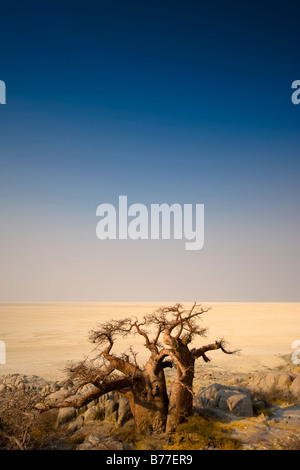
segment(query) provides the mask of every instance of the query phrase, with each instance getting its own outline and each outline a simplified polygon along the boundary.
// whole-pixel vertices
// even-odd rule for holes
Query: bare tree
[[[97,355],[92,359],[87,359],[70,367],[69,372],[70,379],[77,379],[78,385],[66,399],[54,406],[59,407],[73,406],[78,409],[108,392],[115,391],[128,398],[137,427],[141,430],[149,429],[155,431],[172,431],[193,412],[193,384],[196,359],[202,358],[206,363],[209,359],[206,354],[209,351],[220,349],[227,354],[232,354],[237,351],[228,351],[223,340],[196,348],[190,348],[190,343],[197,337],[205,336],[206,329],[199,326],[199,318],[209,310],[195,303],[189,310],[184,309],[183,305],[178,303],[171,307],[163,307],[149,315],[145,316],[142,321],[130,318],[122,320],[113,320],[100,325],[90,333],[90,341],[96,345]],[[116,355],[112,351],[116,341],[133,334],[140,335],[143,339],[150,356],[145,365],[141,366],[137,362],[136,354],[131,348],[129,354]],[[165,369],[173,366],[177,369],[169,398],[168,398],[165,376]],[[78,391],[87,383],[95,386],[85,394],[78,395]]]

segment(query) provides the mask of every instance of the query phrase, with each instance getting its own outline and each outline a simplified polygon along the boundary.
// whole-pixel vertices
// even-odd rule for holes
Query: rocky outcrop
[[[76,412],[75,408],[71,407],[66,407],[68,408],[61,408],[58,413],[56,423],[57,426],[60,426],[67,423],[76,417]]]
[[[217,383],[215,383],[197,392],[195,403],[197,405],[216,408],[226,413],[227,412],[240,416],[249,417],[253,417],[253,407],[250,393],[245,389],[238,387],[222,385]]]
[[[59,410],[57,421],[57,426],[63,425],[68,423],[74,419],[79,417],[82,418],[82,423],[77,422],[77,425],[74,425],[74,430],[78,429],[78,427],[96,421],[105,421],[116,425],[121,426],[131,419],[132,419],[132,415],[129,403],[127,399],[123,397],[113,399],[110,395],[102,397],[101,401],[95,405],[94,402],[87,407],[76,410],[72,407],[63,408]],[[61,398],[60,393],[56,392],[55,394],[49,396],[49,402],[54,403]],[[71,432],[73,428],[70,424],[67,429]]]
[[[105,408],[102,406],[93,405],[93,406],[88,408],[83,415],[83,419],[85,423],[98,420],[103,420],[105,417]]]
[[[129,402],[125,397],[120,397],[119,401],[118,402],[118,417],[117,424],[118,426],[122,426],[127,422],[133,418]]]
[[[293,396],[298,399],[300,399],[300,375],[298,375],[293,381],[290,387],[290,391]]]
[[[0,376],[0,393],[6,393],[13,392],[18,390],[29,391],[35,391],[45,395],[49,393],[54,392],[60,389],[61,387],[58,382],[51,382],[44,379],[36,375],[27,375],[15,373],[16,374],[9,374]]]
[[[275,370],[259,375],[253,379],[249,385],[252,392],[258,391],[266,393],[277,393],[283,397],[289,398],[300,399],[300,375],[292,372],[286,371]]]
[[[117,423],[118,417],[118,412],[119,402],[113,400],[113,399],[110,398],[105,401],[105,420],[112,423]]]
[[[84,419],[83,416],[79,416],[76,420],[68,424],[67,429],[68,433],[72,434],[81,429],[84,423]]]
[[[76,431],[85,424],[95,421],[106,421],[121,426],[132,418],[129,402],[126,398],[120,396],[114,392],[109,393],[95,400],[78,410],[71,406],[72,401],[76,396],[79,397],[95,389],[94,385],[90,384],[85,385],[73,396],[69,396],[73,387],[77,385],[76,382],[52,382],[35,375],[24,375],[15,373],[0,376],[0,395],[20,391],[32,391],[37,393],[41,398],[41,404],[36,407],[43,409],[43,400],[50,405],[55,405],[65,401],[70,402],[70,407],[65,407],[58,410],[56,424],[57,427],[67,425],[68,432]]]

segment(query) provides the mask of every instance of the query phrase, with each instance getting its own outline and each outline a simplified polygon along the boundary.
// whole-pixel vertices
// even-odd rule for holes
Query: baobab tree
[[[194,303],[190,309],[185,309],[182,304],[178,303],[170,307],[162,307],[151,314],[147,315],[140,321],[136,319],[128,318],[121,320],[112,320],[99,325],[91,331],[89,337],[90,341],[96,345],[96,355],[71,366],[68,371],[70,379],[77,379],[78,385],[70,392],[69,396],[54,407],[71,407],[80,408],[99,397],[114,390],[128,399],[136,425],[140,430],[165,431],[169,432],[174,430],[176,426],[193,413],[193,383],[195,371],[195,361],[201,358],[208,363],[207,352],[219,349],[226,354],[232,354],[237,351],[227,351],[224,340],[220,340],[213,343],[192,348],[190,343],[198,337],[205,337],[206,328],[201,328],[199,324],[200,317],[210,309]],[[143,366],[138,364],[136,352],[131,348],[128,354],[117,355],[113,353],[113,347],[118,340],[133,334],[139,335],[143,338],[145,347],[149,352],[149,358]],[[176,367],[175,378],[168,397],[165,374],[165,368]],[[78,394],[79,389],[91,383],[94,387],[84,394]]]

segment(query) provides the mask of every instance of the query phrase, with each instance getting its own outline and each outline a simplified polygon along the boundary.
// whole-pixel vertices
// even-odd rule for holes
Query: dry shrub
[[[0,410],[0,448],[7,450],[15,450],[13,449],[24,450],[33,448],[34,444],[34,439],[31,434],[34,424],[39,413],[35,408],[35,404],[40,400],[36,392],[31,391],[15,390],[17,391],[6,393],[1,395]]]
[[[134,444],[139,440],[145,436],[142,432],[138,431],[136,426],[134,424],[130,423],[126,423],[126,424],[113,430],[112,434],[115,439],[121,442],[127,443]]]
[[[61,438],[61,432],[55,428],[57,413],[56,410],[41,413],[34,405],[41,402],[43,398],[39,392],[33,391],[16,390],[14,391],[1,394],[0,409],[0,449],[5,450],[37,450],[45,447],[50,440],[55,440]]]
[[[223,450],[238,450],[242,448],[241,443],[236,439],[231,438],[228,432],[223,427],[223,425],[210,418],[202,417],[196,414],[192,416],[186,422],[178,426],[176,432],[173,437],[173,442],[168,446],[168,450],[198,450],[208,448],[213,448]]]

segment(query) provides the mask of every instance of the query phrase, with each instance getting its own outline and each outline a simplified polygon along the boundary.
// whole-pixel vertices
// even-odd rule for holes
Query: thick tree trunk
[[[165,377],[163,370],[159,371],[158,373],[154,373],[154,366],[148,363],[145,370],[139,376],[131,391],[126,396],[128,397],[137,428],[141,431],[149,430],[157,432],[164,432],[166,427],[168,404],[168,399],[166,391]]]
[[[148,430],[158,432],[165,432],[167,414],[166,412],[165,405],[161,400],[150,397],[146,397],[142,395],[134,394],[129,400],[131,408],[132,413],[134,417],[135,423],[139,431],[146,431]]]
[[[169,403],[166,430],[168,432],[173,432],[179,424],[185,421],[187,417],[191,416],[193,411],[193,386],[195,362],[187,346],[181,344],[177,351],[180,355],[180,361],[181,367],[178,367],[177,371],[177,375],[172,386]]]

